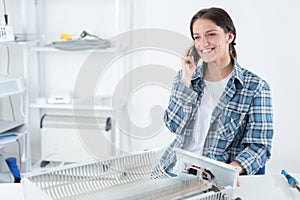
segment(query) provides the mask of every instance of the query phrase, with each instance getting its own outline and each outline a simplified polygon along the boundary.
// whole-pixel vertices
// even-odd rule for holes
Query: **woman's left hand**
[[[229,164],[235,167],[239,170],[239,174],[242,174],[244,170],[243,169],[242,167],[238,162],[234,161]],[[240,181],[238,176],[237,184],[238,188],[240,185]]]

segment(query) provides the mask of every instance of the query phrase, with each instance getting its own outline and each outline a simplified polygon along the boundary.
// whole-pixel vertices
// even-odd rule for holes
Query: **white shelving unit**
[[[13,54],[10,56],[14,56],[14,54],[9,52],[11,48],[21,50],[23,59],[22,63],[19,65],[14,65],[12,66],[10,62],[8,66],[11,70],[16,68],[21,71],[22,71],[22,75],[16,75],[13,73],[5,74],[0,76],[0,98],[2,103],[1,105],[3,108],[10,105],[13,118],[6,119],[5,115],[8,114],[2,112],[3,118],[0,119],[0,148],[4,153],[3,157],[10,156],[15,156],[19,159],[18,163],[22,163],[21,171],[29,171],[31,166],[30,136],[28,130],[28,116],[29,104],[28,81],[28,46],[30,41],[22,41],[0,42],[0,48],[7,49],[7,54]],[[27,21],[27,2],[24,0],[22,0],[22,14],[23,22],[22,20],[23,33],[25,36],[27,31],[24,22]],[[22,143],[22,148],[11,150],[9,150],[14,152],[10,152],[6,151],[6,147],[7,148],[19,141],[19,148]],[[9,104],[4,100],[9,99]],[[15,108],[19,106],[19,109]]]
[[[81,99],[72,99],[72,103],[62,104],[52,104],[47,102],[48,97],[45,93],[45,76],[47,76],[45,72],[47,65],[45,57],[49,55],[57,54],[60,58],[65,55],[70,56],[74,55],[74,58],[79,55],[87,55],[92,52],[99,54],[99,56],[107,54],[111,54],[116,55],[121,51],[118,44],[113,44],[110,48],[92,50],[68,51],[58,49],[46,44],[50,42],[46,42],[42,41],[36,46],[30,46],[30,53],[35,53],[37,62],[37,82],[32,84],[38,85],[37,92],[37,97],[30,104],[30,109],[38,112],[39,118],[41,121],[45,114],[48,115],[63,115],[70,116],[74,115],[74,110],[76,110],[76,114],[79,114],[83,116],[97,116],[112,117],[112,107],[108,105],[99,103],[91,107],[91,102],[87,102]],[[121,10],[131,6],[125,5],[131,2],[128,0],[122,0],[106,1],[102,1],[108,3],[113,3],[115,12],[113,14],[115,19],[100,19],[103,20],[112,20],[115,31],[115,35],[120,34],[120,20],[126,20],[127,16],[121,16],[122,14]],[[35,3],[37,19],[37,31],[40,35],[44,35],[45,33],[42,27],[43,19],[44,18],[40,16],[45,13],[41,10],[44,8],[43,4],[47,3],[47,0],[36,0]],[[111,140],[114,144],[115,138],[115,128],[113,123],[111,134]],[[47,146],[46,142],[41,137],[41,144]],[[88,5],[86,1],[82,1],[83,4]],[[112,154],[115,154],[114,150],[111,150]],[[41,159],[42,161],[44,159],[42,154]],[[42,151],[43,153],[43,146],[41,146]],[[63,21],[59,23],[67,23]],[[38,120],[34,120],[41,124]],[[46,41],[49,38],[45,38]],[[100,13],[101,8],[99,8]],[[72,9],[71,7],[68,8]]]
[[[20,103],[21,111],[18,111],[22,113],[22,119],[18,118],[14,119],[0,119],[0,149],[4,148],[22,139],[23,141],[23,148],[18,150],[23,152],[17,152],[22,154],[22,163],[23,163],[21,171],[29,171],[31,166],[30,137],[28,131],[28,114],[29,100],[27,84],[28,80],[27,73],[27,59],[25,59],[23,65],[18,67],[23,67],[24,73],[23,77],[15,78],[10,78],[0,77],[0,99],[10,98],[14,97]],[[28,48],[24,46],[22,47],[23,51],[23,56],[25,57]],[[15,102],[10,99],[10,105],[13,109],[15,106]],[[1,44],[0,42],[0,46],[6,45],[8,44]],[[12,109],[12,113],[17,110]],[[15,116],[15,113],[11,114]]]
[[[25,37],[21,40],[12,41],[6,42],[7,41],[0,42],[0,48],[6,48],[8,53],[10,52],[9,48],[20,49],[22,53],[22,64],[13,66],[7,66],[10,68],[18,68],[18,70],[22,71],[22,75],[9,74],[5,74],[0,76],[0,99],[2,100],[8,98],[10,103],[11,112],[15,112],[18,111],[20,116],[15,116],[16,113],[11,113],[14,117],[10,119],[0,119],[0,149],[4,149],[13,144],[22,140],[23,148],[17,150],[22,152],[10,152],[10,154],[17,154],[21,155],[20,159],[23,164],[21,170],[24,171],[29,171],[31,168],[31,166],[30,136],[28,130],[29,102],[28,79],[29,81],[28,72],[28,46],[31,42],[26,38],[27,32],[28,10],[27,0],[21,0],[22,24],[22,33]],[[17,103],[20,108],[18,110],[14,110]],[[2,106],[6,106],[8,103],[3,102]],[[4,154],[7,152],[3,150]],[[14,57],[14,54],[10,55]],[[7,118],[3,115],[2,117]]]

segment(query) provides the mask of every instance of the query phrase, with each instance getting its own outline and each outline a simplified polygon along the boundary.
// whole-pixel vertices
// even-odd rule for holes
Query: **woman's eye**
[[[194,36],[195,41],[196,40],[199,40],[200,38],[200,36]]]
[[[211,33],[207,35],[210,37],[212,37],[216,35],[215,33]]]

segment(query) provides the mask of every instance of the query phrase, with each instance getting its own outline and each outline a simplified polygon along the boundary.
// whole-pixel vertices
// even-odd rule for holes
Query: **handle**
[[[7,157],[6,162],[10,170],[13,175],[15,180],[14,182],[16,183],[20,183],[21,179],[20,173],[16,162],[16,158],[12,157],[9,158],[8,159]]]

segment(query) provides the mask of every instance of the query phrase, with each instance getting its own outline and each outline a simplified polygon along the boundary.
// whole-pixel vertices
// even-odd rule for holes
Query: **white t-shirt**
[[[204,91],[203,96],[202,96],[200,105],[197,112],[196,120],[193,132],[193,138],[191,142],[187,147],[186,150],[195,153],[202,155],[202,151],[204,146],[205,139],[209,129],[211,117],[213,112],[215,108],[218,104],[220,100],[220,98],[226,86],[228,81],[233,73],[230,73],[226,78],[220,81],[216,82],[212,82],[204,80]]]

